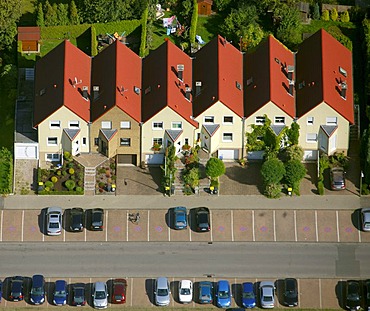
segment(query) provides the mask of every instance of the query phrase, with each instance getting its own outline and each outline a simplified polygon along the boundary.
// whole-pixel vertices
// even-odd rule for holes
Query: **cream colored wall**
[[[195,138],[197,137],[197,133],[200,133],[202,126],[204,123],[204,116],[214,116],[214,124],[219,124],[220,127],[211,139],[211,147],[210,154],[220,149],[240,149],[242,146],[242,124],[241,117],[239,116],[223,104],[221,102],[217,102],[212,106],[195,118],[195,120],[199,122],[199,127],[196,131],[194,137]],[[223,133],[233,133],[233,142],[222,142]],[[233,124],[223,124],[223,116],[233,116]]]
[[[319,134],[319,129],[321,125],[326,125],[326,117],[337,117],[337,123],[338,127],[337,132],[337,151],[347,151],[349,146],[349,122],[332,108],[324,103],[322,103],[300,118],[297,122],[300,126],[300,130],[299,145],[304,149],[310,150],[314,150],[318,149],[318,143],[306,143],[306,133],[314,133]],[[308,125],[307,123],[307,117],[314,117],[314,125]]]
[[[154,154],[152,149],[153,144],[152,142],[153,138],[160,138],[164,139],[164,134],[166,129],[171,129],[171,122],[182,122],[182,128],[183,132],[181,136],[182,144],[184,144],[184,139],[188,138],[191,145],[194,141],[194,126],[184,119],[178,114],[168,107],[165,107],[164,109],[147,121],[142,125],[142,160],[144,162],[146,154]],[[152,130],[152,122],[163,122],[163,130]],[[163,148],[160,152],[164,152]]]

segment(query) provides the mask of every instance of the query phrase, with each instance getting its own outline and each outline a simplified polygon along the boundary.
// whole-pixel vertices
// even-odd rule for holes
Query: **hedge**
[[[38,192],[39,195],[82,195],[84,194],[83,190],[81,193],[76,191],[47,191],[43,190]]]
[[[50,39],[62,39],[77,38],[80,36],[92,26],[89,24],[83,24],[81,25],[56,26],[42,27],[41,28],[41,37],[43,40]]]
[[[13,160],[12,153],[7,149],[3,147],[0,151],[0,194],[7,194],[12,193],[13,170]]]
[[[148,6],[144,11],[142,16],[142,20],[141,24],[142,28],[141,37],[141,42],[140,46],[139,55],[141,57],[145,57],[146,53],[146,45],[147,29],[146,24],[147,26],[148,12]]]
[[[91,56],[96,56],[98,54],[97,45],[97,40],[96,30],[93,24],[91,27]]]

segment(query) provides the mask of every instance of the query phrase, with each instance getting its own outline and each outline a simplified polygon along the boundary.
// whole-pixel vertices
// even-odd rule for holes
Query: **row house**
[[[58,161],[63,151],[68,151],[75,155],[82,153],[101,153],[109,157],[117,157],[117,162],[138,165],[143,162],[150,164],[163,164],[165,148],[171,145],[175,146],[176,153],[181,154],[183,147],[199,144],[204,151],[225,160],[233,160],[246,156],[253,158],[255,154],[245,154],[245,133],[251,130],[251,125],[263,124],[265,114],[271,121],[271,128],[277,135],[286,127],[296,121],[300,126],[299,144],[304,150],[304,160],[316,159],[320,151],[329,154],[339,151],[347,153],[349,144],[349,129],[354,120],[352,69],[352,53],[322,29],[301,43],[295,54],[270,35],[251,53],[243,54],[219,35],[190,57],[168,39],[143,60],[118,40],[92,59],[68,41],[64,42],[36,63],[34,126],[38,128],[41,167],[50,161]]]

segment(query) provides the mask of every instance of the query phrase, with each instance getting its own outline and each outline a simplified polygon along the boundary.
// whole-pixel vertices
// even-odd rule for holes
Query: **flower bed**
[[[115,192],[116,182],[116,165],[114,160],[113,159],[109,159],[97,168],[96,173],[96,194],[106,194],[113,193]]]

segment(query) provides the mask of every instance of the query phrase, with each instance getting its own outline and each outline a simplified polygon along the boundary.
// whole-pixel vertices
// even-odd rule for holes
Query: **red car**
[[[122,304],[126,302],[126,295],[127,281],[124,279],[115,279],[113,280],[112,299],[112,303],[118,304]]]

